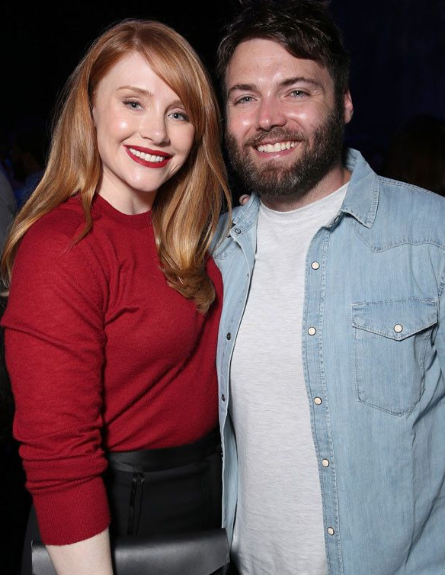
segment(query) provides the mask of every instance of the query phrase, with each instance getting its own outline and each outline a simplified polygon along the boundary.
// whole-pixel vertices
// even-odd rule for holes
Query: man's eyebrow
[[[254,84],[236,84],[230,88],[227,93],[227,98],[229,98],[232,93],[236,91],[258,91],[258,87]]]
[[[323,88],[322,83],[316,80],[302,76],[298,76],[296,77],[288,78],[280,82],[279,85],[283,87],[287,87],[297,83],[302,83],[309,84],[317,88]]]

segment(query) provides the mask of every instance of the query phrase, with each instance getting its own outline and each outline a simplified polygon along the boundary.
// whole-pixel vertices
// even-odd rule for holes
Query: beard
[[[344,130],[343,107],[337,106],[335,110],[328,115],[324,123],[316,129],[313,133],[308,135],[301,131],[291,131],[285,128],[276,127],[267,132],[263,130],[240,146],[233,135],[227,132],[226,137],[226,144],[231,165],[241,179],[248,190],[257,192],[261,196],[267,198],[293,195],[297,198],[303,197],[318,184],[334,165],[340,161],[343,141]],[[296,141],[301,150],[299,157],[290,166],[282,166],[280,162],[272,160],[263,166],[258,166],[251,156],[251,146],[257,146],[271,139],[282,141]]]

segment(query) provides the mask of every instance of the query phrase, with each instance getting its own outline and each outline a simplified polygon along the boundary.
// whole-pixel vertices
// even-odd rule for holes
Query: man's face
[[[295,58],[282,46],[276,42],[264,39],[252,39],[238,45],[228,65],[226,76],[227,104],[227,129],[226,140],[231,162],[249,189],[259,192],[264,197],[289,196],[302,197],[313,188],[339,163],[342,144],[344,123],[350,120],[352,113],[352,103],[348,91],[341,102],[336,102],[333,78],[326,69],[313,60]]]

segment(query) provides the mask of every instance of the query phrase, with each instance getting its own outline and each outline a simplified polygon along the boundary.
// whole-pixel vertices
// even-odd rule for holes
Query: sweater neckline
[[[141,229],[150,227],[152,225],[151,210],[138,214],[133,214],[131,215],[122,213],[111,205],[107,200],[97,194],[96,194],[93,201],[93,210],[106,216],[112,219],[118,223],[127,227],[135,229]]]

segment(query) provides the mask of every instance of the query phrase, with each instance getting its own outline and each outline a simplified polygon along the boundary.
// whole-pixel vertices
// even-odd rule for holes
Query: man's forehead
[[[268,39],[256,38],[244,41],[237,46],[228,64],[225,78],[226,94],[236,85],[248,85],[275,82],[279,83],[286,79],[303,77],[320,83],[329,83],[330,75],[326,68],[314,60],[295,57],[281,43]]]

